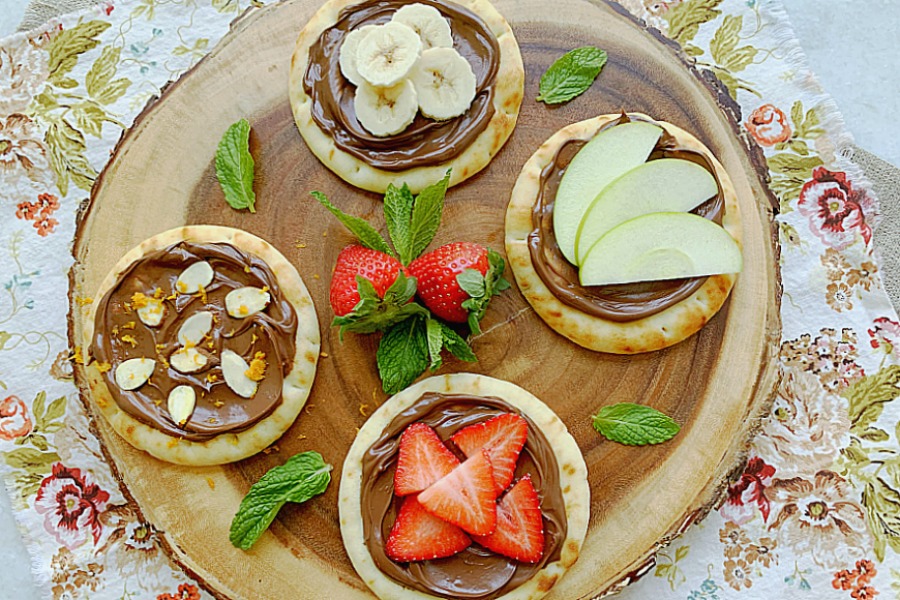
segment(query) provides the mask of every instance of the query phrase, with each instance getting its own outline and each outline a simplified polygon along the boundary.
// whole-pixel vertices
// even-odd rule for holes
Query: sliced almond
[[[236,289],[227,294],[225,301],[226,308],[229,315],[236,318],[243,318],[264,310],[270,302],[270,294],[265,290],[255,287],[248,286]]]
[[[221,359],[221,367],[226,384],[238,395],[244,398],[252,398],[255,394],[258,387],[258,383],[247,376],[246,373],[249,369],[248,363],[238,354],[230,350],[222,350]]]
[[[191,386],[185,385],[181,385],[176,387],[169,393],[167,401],[167,408],[173,420],[180,425],[184,425],[193,413],[196,403],[196,392]]]
[[[211,266],[205,261],[200,261],[189,265],[179,276],[175,285],[177,292],[184,294],[194,294],[199,292],[201,288],[206,288],[212,281],[214,276],[214,272]]]
[[[192,373],[200,370],[206,366],[208,362],[207,356],[193,347],[183,347],[172,353],[169,359],[170,365],[176,370],[182,373]]]
[[[154,297],[147,297],[146,304],[136,310],[141,321],[149,327],[157,327],[161,322],[165,312],[165,308],[162,300]]]
[[[116,382],[121,389],[128,391],[133,390],[138,388],[147,382],[155,367],[157,361],[147,358],[135,358],[124,361],[116,367],[114,375]]]
[[[204,337],[208,335],[212,327],[213,321],[213,314],[208,311],[199,311],[186,319],[179,330],[177,337],[179,343],[184,346],[195,346],[200,344]]]

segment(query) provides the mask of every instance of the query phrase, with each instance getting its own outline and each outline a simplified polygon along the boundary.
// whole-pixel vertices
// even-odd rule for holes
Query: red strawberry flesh
[[[385,546],[386,554],[390,559],[401,562],[437,559],[452,556],[470,546],[470,539],[461,529],[430,514],[421,505],[415,496],[409,496],[404,499],[396,520],[392,527]]]
[[[432,514],[474,535],[486,535],[494,531],[496,523],[496,490],[490,461],[485,450],[469,458],[450,473],[436,482],[419,494],[418,498],[423,507]]]
[[[456,276],[467,269],[475,269],[484,276],[490,266],[486,247],[470,242],[457,242],[447,244],[421,256],[409,264],[408,269],[409,273],[417,278],[417,293],[428,308],[437,316],[447,321],[461,323],[466,322],[468,318],[468,311],[460,305],[471,296],[459,286]]]
[[[404,269],[403,265],[391,255],[356,244],[343,248],[337,258],[330,288],[330,303],[336,316],[342,316],[350,313],[360,300],[356,276],[360,275],[371,282],[379,297],[383,298],[386,291],[396,280],[398,272]]]
[[[514,477],[517,459],[526,441],[528,426],[524,418],[516,414],[506,413],[484,422],[469,426],[456,432],[451,439],[468,458],[483,449],[488,451],[497,488],[498,495],[509,486]]]
[[[543,555],[545,541],[544,536],[542,515],[540,509],[540,501],[531,481],[530,475],[524,475],[497,504],[497,523],[494,532],[485,536],[473,536],[474,541],[492,551],[520,562],[533,563],[539,562]]]
[[[445,446],[433,429],[424,423],[414,423],[405,429],[399,441],[399,454],[394,479],[394,491],[396,495],[403,496],[420,492],[451,472],[459,463],[457,457]]]

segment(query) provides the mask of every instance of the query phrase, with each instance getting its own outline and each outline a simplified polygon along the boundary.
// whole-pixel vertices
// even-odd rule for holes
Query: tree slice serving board
[[[548,596],[559,599],[590,598],[625,585],[648,570],[655,550],[708,512],[741,465],[756,419],[767,410],[775,384],[780,289],[768,191],[762,182],[763,160],[739,133],[735,107],[717,84],[698,75],[676,51],[618,7],[599,0],[541,0],[497,0],[496,6],[512,25],[526,65],[526,91],[518,125],[506,146],[482,173],[448,192],[443,223],[432,246],[456,240],[474,240],[503,252],[505,208],[520,167],[543,141],[565,124],[623,109],[642,112],[690,130],[711,148],[732,176],[742,207],[745,267],[726,306],[699,334],[667,350],[638,356],[615,356],[583,350],[547,328],[515,288],[494,299],[473,346],[481,361],[473,365],[448,360],[440,372],[471,370],[511,381],[539,396],[562,418],[579,444],[588,465],[592,498],[590,528],[579,560]],[[337,498],[341,464],[359,426],[384,399],[375,367],[376,336],[347,335],[342,345],[332,327],[328,295],[330,273],[340,249],[354,240],[308,193],[320,189],[344,210],[383,227],[380,197],[348,187],[315,159],[296,131],[287,97],[288,67],[297,33],[321,3],[317,0],[291,0],[245,13],[211,54],[150,104],[119,144],[81,216],[74,247],[73,294],[91,295],[120,256],[145,238],[182,224],[213,224],[241,228],[271,241],[298,268],[316,303],[323,340],[317,377],[307,407],[274,450],[225,467],[187,468],[160,462],[124,443],[99,416],[94,424],[125,491],[159,532],[172,557],[219,598],[371,598],[345,554],[338,526]],[[234,549],[227,540],[230,521],[245,493],[268,469],[305,450],[318,450],[335,468],[328,492],[303,505],[286,505],[270,529],[248,553]],[[257,214],[230,210],[215,179],[213,162],[217,141],[228,126],[244,116],[252,123],[251,149],[256,161]],[[659,446],[632,448],[606,441],[591,428],[591,417],[601,406],[624,401],[647,403],[673,416],[684,428],[673,440]],[[609,63],[589,91],[567,104],[551,108],[535,101],[540,76],[563,52],[588,43],[609,51]],[[74,344],[80,343],[85,308],[72,304],[70,334]]]

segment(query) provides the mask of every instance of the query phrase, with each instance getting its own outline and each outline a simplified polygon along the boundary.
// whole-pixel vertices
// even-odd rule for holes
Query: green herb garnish
[[[230,126],[221,139],[218,145],[215,157],[216,176],[223,191],[227,203],[236,210],[247,209],[254,214],[256,197],[253,188],[255,162],[249,151],[249,139],[250,125],[246,119],[241,119]]]
[[[596,78],[607,61],[607,53],[595,47],[585,46],[568,52],[554,62],[548,70],[542,75],[539,86],[539,94],[536,99],[547,104],[559,104],[570,100],[586,91]]]
[[[612,441],[627,445],[645,445],[662,443],[674,437],[680,431],[680,426],[670,417],[652,407],[630,403],[620,403],[604,407],[593,417],[593,427],[602,435]]]
[[[248,550],[269,526],[282,506],[287,502],[302,503],[317,495],[322,494],[330,483],[332,466],[324,462],[323,458],[318,452],[309,451],[293,455],[285,464],[272,468],[257,482],[252,486],[243,500],[231,524],[229,539],[234,546],[243,550]]]

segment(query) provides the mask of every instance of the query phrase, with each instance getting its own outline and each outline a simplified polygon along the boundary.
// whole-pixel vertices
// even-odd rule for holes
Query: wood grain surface
[[[495,4],[511,23],[526,63],[526,93],[517,128],[504,149],[482,173],[448,192],[443,223],[433,244],[469,239],[502,251],[505,207],[521,165],[548,136],[568,123],[621,109],[643,112],[691,131],[716,153],[735,183],[742,211],[745,268],[726,306],[699,334],[667,350],[638,356],[616,356],[586,351],[552,332],[534,313],[515,288],[494,299],[473,346],[481,361],[473,365],[448,360],[440,372],[471,370],[512,381],[543,399],[568,425],[587,461],[592,497],[591,526],[579,561],[548,596],[561,599],[588,598],[621,587],[648,570],[655,550],[708,512],[743,462],[749,436],[770,402],[778,372],[774,360],[779,333],[779,284],[768,192],[761,179],[762,161],[739,132],[735,107],[714,81],[704,80],[671,48],[621,10],[602,1],[558,0],[549,11],[544,0],[498,0]],[[349,563],[339,536],[336,480],[325,494],[301,506],[286,505],[270,529],[249,553],[228,544],[229,523],[247,489],[267,470],[297,452],[315,449],[335,466],[335,479],[357,429],[384,398],[375,368],[376,336],[348,335],[342,345],[329,325],[328,284],[337,253],[353,239],[308,193],[324,191],[339,207],[383,227],[379,196],[350,188],[316,161],[296,131],[287,97],[288,66],[296,34],[318,6],[318,0],[290,0],[245,14],[212,53],[149,106],[119,144],[81,216],[75,243],[72,294],[91,295],[119,257],[144,238],[177,225],[209,223],[245,229],[270,241],[297,267],[316,303],[324,352],[308,406],[274,450],[226,467],[192,469],[163,463],[127,445],[98,417],[94,425],[127,493],[159,531],[172,557],[219,598],[371,598]],[[213,158],[218,139],[229,125],[244,116],[252,123],[251,149],[256,161],[257,214],[228,209],[214,176]],[[647,403],[673,416],[684,428],[674,440],[660,446],[632,448],[605,441],[591,427],[591,415],[604,405],[624,401]],[[534,101],[540,76],[560,54],[587,43],[607,50],[610,61],[588,93],[554,109]],[[72,304],[70,337],[80,341],[84,309]]]

